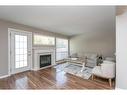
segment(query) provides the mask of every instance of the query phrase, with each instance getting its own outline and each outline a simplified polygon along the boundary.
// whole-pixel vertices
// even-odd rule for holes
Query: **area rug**
[[[86,67],[85,67],[84,71],[81,72],[81,70],[82,66],[75,65],[74,63],[63,63],[65,64],[61,64],[53,67],[59,69],[59,71],[65,71],[67,73],[80,77],[85,79],[89,79],[90,78],[92,74],[91,75],[92,72],[92,68]]]

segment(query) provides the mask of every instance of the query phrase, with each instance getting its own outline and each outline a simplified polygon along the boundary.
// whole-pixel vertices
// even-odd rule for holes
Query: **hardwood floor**
[[[68,74],[63,71],[59,71],[58,69],[50,68],[46,68],[48,69],[44,69],[39,71],[28,71],[13,75],[9,77],[2,79],[0,79],[0,89],[114,89],[114,87],[109,87],[109,85],[107,81],[107,80],[96,78],[96,80],[92,81],[91,79],[87,80],[81,78]]]

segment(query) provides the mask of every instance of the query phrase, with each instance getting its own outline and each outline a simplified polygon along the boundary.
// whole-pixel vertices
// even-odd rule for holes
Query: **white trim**
[[[21,30],[12,28],[8,28],[8,32],[9,30],[10,32],[13,31],[25,33],[29,33],[32,34],[32,32]]]
[[[0,79],[5,78],[11,76],[9,74],[7,75],[0,76]]]
[[[56,61],[56,36],[55,38],[55,63]]]
[[[10,62],[11,64],[10,59],[10,51],[11,53],[10,48],[10,44],[11,46],[10,42],[10,38],[11,32],[9,28],[8,29],[8,75],[10,76],[11,75],[10,72]]]

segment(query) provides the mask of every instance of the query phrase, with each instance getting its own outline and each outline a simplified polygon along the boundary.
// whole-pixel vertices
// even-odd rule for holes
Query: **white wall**
[[[116,60],[117,58],[116,62],[117,60],[116,67],[116,88],[122,88],[127,89],[127,42],[126,44],[127,40],[127,12],[124,14],[116,17],[116,40],[117,38],[116,43]]]
[[[85,33],[77,36],[73,36],[75,37],[70,38],[70,52],[73,53],[78,53],[80,54],[84,52],[90,52],[94,53],[101,54],[104,56],[112,56],[113,58],[115,51],[115,40],[116,42],[115,35],[115,26],[111,28],[113,29],[109,31],[108,30],[104,30],[96,31],[84,32]],[[114,22],[115,24],[115,21]]]

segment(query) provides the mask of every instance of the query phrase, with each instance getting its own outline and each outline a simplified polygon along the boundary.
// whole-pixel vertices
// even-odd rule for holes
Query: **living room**
[[[43,7],[30,7],[24,6],[26,7],[20,6],[0,6],[0,42],[1,46],[0,53],[0,62],[1,60],[0,69],[0,89],[115,89],[115,67],[114,65],[116,61],[116,38],[115,23],[115,6],[83,6],[79,7],[75,6],[71,7],[69,6],[47,7],[49,6]],[[113,63],[113,68],[111,64],[111,72],[112,76],[105,75],[99,73],[99,78],[97,70],[101,70],[94,67],[99,66],[106,61],[106,65],[111,62]],[[110,71],[110,67],[108,67],[107,71]],[[94,60],[87,60],[92,58]]]

